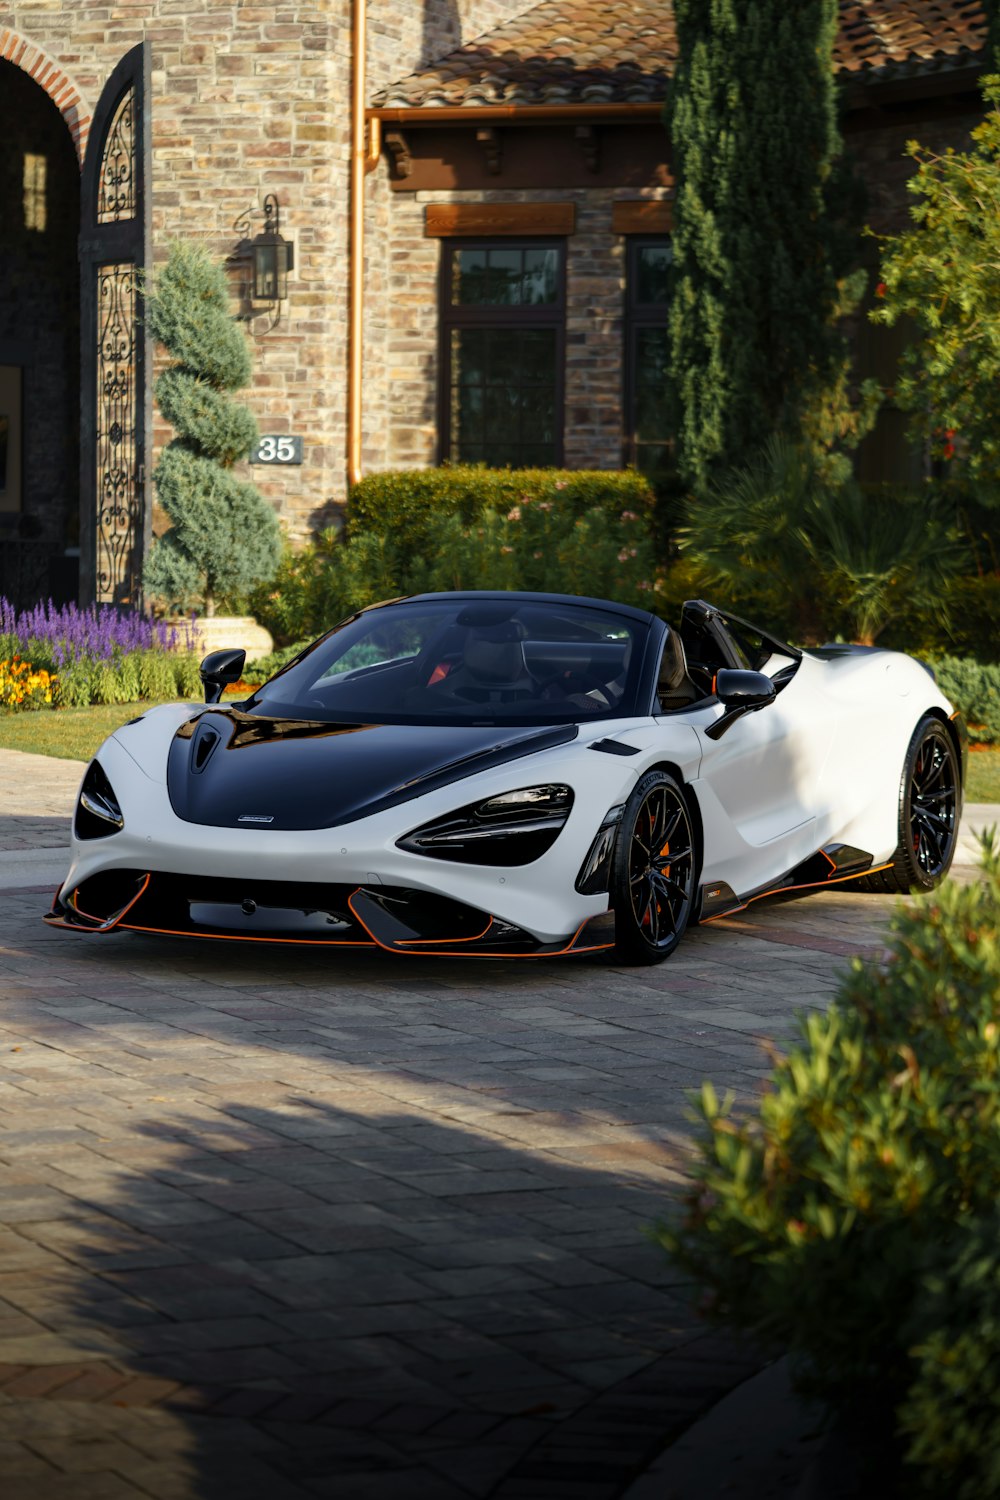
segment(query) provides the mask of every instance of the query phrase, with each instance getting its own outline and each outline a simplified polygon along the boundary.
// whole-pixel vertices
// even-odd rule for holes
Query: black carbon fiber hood
[[[205,826],[290,830],[327,828],[351,822],[491,768],[573,740],[579,731],[576,725],[530,728],[372,725],[343,725],[249,715],[231,708],[210,710],[180,726],[168,755],[167,784],[171,805],[180,819]]]

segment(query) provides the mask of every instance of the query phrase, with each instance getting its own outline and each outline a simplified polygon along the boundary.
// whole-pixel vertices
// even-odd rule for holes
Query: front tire
[[[615,915],[615,959],[627,965],[648,965],[662,962],[676,949],[687,927],[692,911],[696,865],[694,833],[690,813],[681,786],[665,772],[652,770],[640,779],[626,803],[617,838],[610,882],[610,896]]]
[[[884,893],[907,893],[931,890],[943,879],[951,865],[957,842],[961,794],[959,761],[951,736],[942,721],[928,714],[916,726],[908,748],[899,789],[899,841],[890,867],[866,877],[859,883],[862,889]]]

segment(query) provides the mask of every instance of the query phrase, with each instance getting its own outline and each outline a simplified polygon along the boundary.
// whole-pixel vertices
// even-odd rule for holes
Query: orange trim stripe
[[[789,891],[815,889],[860,878],[893,867],[890,862],[848,875],[829,879],[822,881],[805,883],[800,885],[778,886],[749,897],[739,905],[721,913],[700,919],[699,926],[735,915],[744,910],[752,903],[766,897],[784,893]]]
[[[574,949],[574,945],[584,929],[593,918],[587,918],[580,924],[567,945],[563,948],[555,951],[521,953],[511,952],[497,952],[485,954],[471,954],[466,956],[487,959],[505,959],[509,958],[528,959],[547,958],[566,955],[572,950],[579,953],[597,951],[614,946],[611,942],[590,947]],[[355,891],[348,899],[349,908],[356,919],[380,949],[384,951],[399,954],[402,950],[398,947],[394,947],[380,941],[352,906],[353,896],[359,893]],[[405,951],[403,956],[453,956],[449,950],[430,950],[421,948]]]
[[[329,946],[337,948],[359,948],[370,950],[375,944],[361,941],[347,940],[268,937],[260,936],[200,932],[148,927],[135,924],[122,923],[122,929],[151,934],[237,942],[251,942],[292,945],[309,947],[322,946]]]
[[[492,926],[494,919],[490,916],[484,929],[479,933],[471,937],[443,939],[421,939],[399,940],[400,946],[419,946],[431,942],[445,943],[449,945],[479,941],[488,933]]]
[[[80,887],[75,888],[67,904],[79,915],[100,924],[97,928],[88,930],[99,932],[108,932],[113,931],[145,892],[149,884],[151,876],[147,873],[144,878],[143,882],[136,894],[115,916],[113,921],[100,918],[86,911],[78,905],[76,899]],[[61,923],[70,928],[73,924]]]

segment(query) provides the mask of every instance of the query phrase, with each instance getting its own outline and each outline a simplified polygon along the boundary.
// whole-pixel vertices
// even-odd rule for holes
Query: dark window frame
[[[622,377],[622,453],[624,465],[639,469],[639,446],[667,446],[656,444],[639,444],[636,438],[638,386],[636,378],[639,331],[651,328],[668,328],[670,302],[639,302],[636,294],[639,282],[638,263],[641,249],[658,246],[671,246],[671,235],[662,233],[650,234],[631,234],[626,237],[626,269],[624,295],[624,353]]]
[[[451,462],[450,394],[451,388],[451,333],[454,328],[491,327],[553,327],[556,333],[554,405],[554,449],[552,467],[559,468],[564,464],[565,403],[567,243],[565,236],[505,236],[448,237],[442,241],[438,280],[438,346],[437,463]],[[454,253],[468,249],[558,250],[558,264],[555,302],[539,305],[454,305],[451,300],[451,276]]]

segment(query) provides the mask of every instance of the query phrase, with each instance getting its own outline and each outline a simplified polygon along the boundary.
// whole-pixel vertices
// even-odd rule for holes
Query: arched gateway
[[[132,49],[114,69],[93,112],[71,77],[28,38],[0,29],[0,126],[8,146],[0,165],[0,591],[22,606],[45,596],[137,603],[149,507],[145,503],[145,445],[149,424],[146,347],[139,320],[140,274],[146,264],[148,241],[148,57],[145,45]]]

